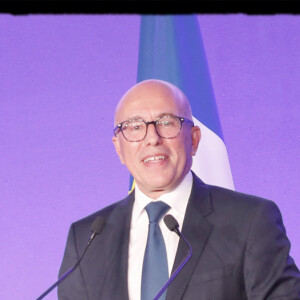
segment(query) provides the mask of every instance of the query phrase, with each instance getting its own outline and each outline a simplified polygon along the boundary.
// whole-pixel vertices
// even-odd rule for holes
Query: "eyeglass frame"
[[[145,139],[147,135],[148,131],[148,126],[151,124],[153,124],[157,133],[159,137],[166,139],[171,139],[175,138],[180,134],[182,127],[183,122],[191,123],[193,128],[195,126],[193,121],[190,120],[186,118],[177,116],[175,115],[164,115],[153,121],[146,122],[145,120],[141,119],[129,119],[117,124],[114,129],[113,132],[115,136],[115,138],[120,131],[121,131],[123,136],[127,141],[132,142],[139,142]],[[156,126],[157,122],[164,117],[174,117],[180,120],[180,128],[176,136],[169,138],[162,137],[158,132]],[[126,122],[132,121],[134,120],[139,120],[145,123],[146,125],[146,131],[145,135],[142,139],[135,141],[131,141],[126,138],[123,132],[122,125]]]

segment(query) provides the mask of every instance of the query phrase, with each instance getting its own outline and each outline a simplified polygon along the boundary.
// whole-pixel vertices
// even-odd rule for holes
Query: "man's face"
[[[170,139],[161,138],[157,133],[153,124],[150,124],[145,139],[139,142],[130,142],[125,139],[120,131],[113,140],[116,150],[122,163],[126,165],[142,192],[155,199],[162,194],[173,190],[181,181],[190,169],[192,162],[192,156],[196,152],[200,137],[200,131],[198,127],[191,127],[190,123],[184,122],[180,133],[176,138]],[[137,87],[126,94],[116,112],[116,124],[132,118],[141,118],[147,122],[155,120],[163,114],[169,114],[182,117],[190,118],[184,105],[184,101],[168,86],[156,83],[150,83]]]

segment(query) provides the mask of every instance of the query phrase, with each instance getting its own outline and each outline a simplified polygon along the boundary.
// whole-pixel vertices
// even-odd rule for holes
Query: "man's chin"
[[[149,184],[147,189],[152,192],[159,193],[166,193],[172,190],[172,184],[171,186],[170,182],[158,181],[154,181],[156,182],[151,182],[151,184]]]

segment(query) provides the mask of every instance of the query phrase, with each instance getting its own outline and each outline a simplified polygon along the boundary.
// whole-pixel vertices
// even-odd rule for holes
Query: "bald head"
[[[115,114],[115,124],[126,120],[126,116],[132,117],[134,116],[130,116],[130,110],[139,107],[144,106],[146,110],[148,108],[155,102],[160,102],[162,105],[167,103],[171,105],[176,107],[180,116],[192,119],[192,114],[190,105],[188,100],[184,93],[180,89],[174,85],[168,82],[160,80],[154,79],[150,79],[138,83],[129,89],[123,96],[119,102],[116,109]]]

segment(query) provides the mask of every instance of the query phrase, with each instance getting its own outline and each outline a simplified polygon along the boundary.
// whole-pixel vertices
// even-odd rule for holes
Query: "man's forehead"
[[[130,101],[130,99],[119,106],[116,112],[116,116],[123,119],[136,118],[148,119],[150,118],[153,120],[160,117],[164,115],[178,115],[181,110],[181,106],[177,102],[172,99],[158,98],[151,98],[147,99],[137,99]]]

